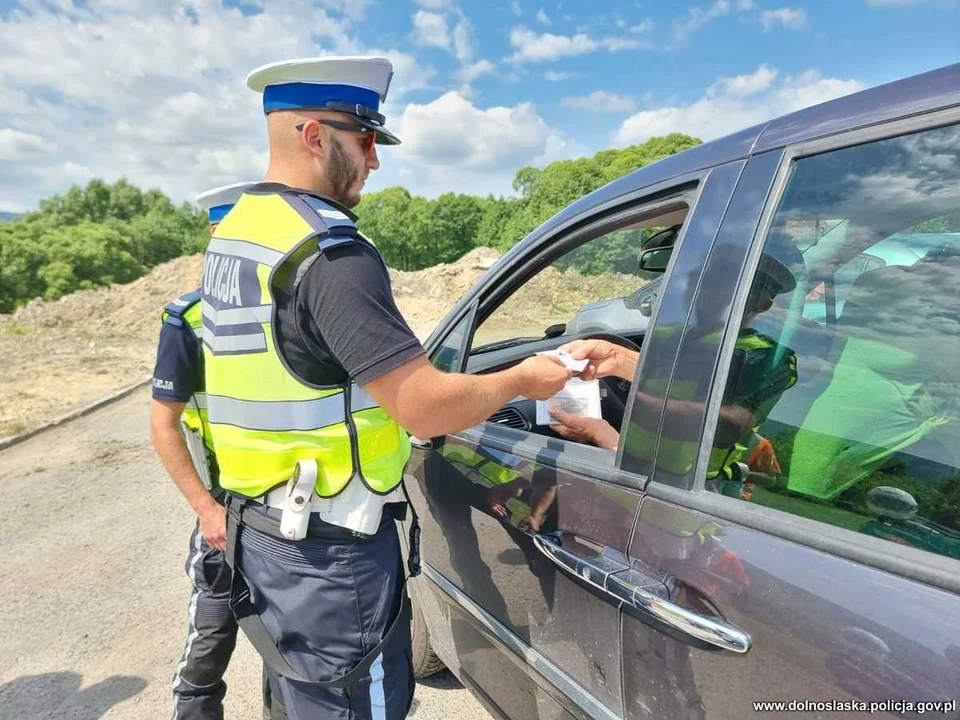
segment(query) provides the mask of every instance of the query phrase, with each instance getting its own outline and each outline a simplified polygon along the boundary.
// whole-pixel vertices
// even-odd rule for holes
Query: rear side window
[[[709,490],[960,560],[960,127],[951,126],[844,149],[797,160],[773,220],[741,323],[706,479]]]

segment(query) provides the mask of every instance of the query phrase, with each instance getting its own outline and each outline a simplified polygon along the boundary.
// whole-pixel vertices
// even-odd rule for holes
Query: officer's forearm
[[[174,483],[196,513],[200,515],[217,503],[197,474],[184,439],[179,429],[179,424],[171,421],[169,408],[160,406],[155,402],[151,409],[151,439],[155,449],[164,466]]]
[[[523,386],[523,379],[511,369],[486,375],[443,374],[433,386],[426,405],[423,420],[426,425],[424,437],[435,437],[459,431],[485,421],[497,410],[521,394]]]
[[[439,372],[422,357],[392,371],[364,387],[393,419],[411,434],[425,438],[440,436],[476,425],[486,419],[495,411],[523,392],[524,378],[521,371],[514,368],[497,373],[482,375],[451,374]]]

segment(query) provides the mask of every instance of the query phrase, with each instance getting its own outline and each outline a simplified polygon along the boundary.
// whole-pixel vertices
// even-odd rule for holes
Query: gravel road
[[[149,394],[146,388],[109,407],[0,452],[0,482],[6,507],[0,531],[0,599],[4,619],[0,626],[0,720],[59,718],[90,720],[103,717],[141,720],[168,717],[172,711],[169,684],[184,642],[189,584],[182,569],[193,520],[189,509],[165,475],[148,442],[147,417]],[[484,720],[490,716],[448,672],[419,684],[410,717],[422,720],[456,717],[460,720]],[[259,718],[260,666],[255,653],[242,636],[227,676],[226,718]]]

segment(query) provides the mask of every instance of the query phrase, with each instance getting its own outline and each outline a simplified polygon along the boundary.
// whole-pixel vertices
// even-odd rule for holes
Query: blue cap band
[[[279,110],[321,108],[329,101],[361,105],[374,111],[379,111],[379,94],[375,91],[351,85],[302,83],[287,83],[278,85],[270,85],[265,88],[263,94],[263,105],[265,113]]]
[[[233,204],[227,204],[211,207],[208,211],[209,221],[211,224],[220,222],[234,206]]]

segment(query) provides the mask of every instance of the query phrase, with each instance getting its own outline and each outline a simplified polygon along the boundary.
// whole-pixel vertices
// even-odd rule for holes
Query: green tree
[[[160,190],[143,191],[124,180],[111,184],[93,179],[86,187],[73,186],[65,194],[41,200],[38,210],[0,227],[0,312],[9,312],[33,297],[55,299],[66,293],[116,282],[128,282],[147,272],[149,268],[183,254],[202,251],[208,241],[207,221],[204,214],[187,203],[176,208]]]

